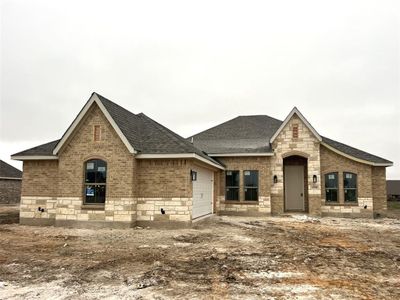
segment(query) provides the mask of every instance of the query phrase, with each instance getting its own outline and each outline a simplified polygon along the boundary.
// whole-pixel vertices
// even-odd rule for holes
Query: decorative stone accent
[[[56,216],[56,206],[57,202],[56,198],[52,197],[43,197],[25,196],[21,198],[20,209],[20,217],[21,219],[25,218],[46,219],[54,220]],[[39,209],[40,206],[40,211]]]
[[[320,213],[321,186],[320,173],[320,144],[318,140],[309,129],[295,113],[272,144],[275,154],[271,159],[271,176],[278,176],[278,182],[272,185],[271,189],[272,209],[272,214],[279,214],[284,212],[284,169],[283,158],[293,155],[299,155],[307,158],[307,165],[308,177],[307,181],[308,191],[308,204],[309,212],[315,215]],[[298,138],[293,138],[293,127],[297,127],[297,134]],[[317,183],[313,183],[313,175],[317,175],[318,179]],[[318,201],[314,201],[316,197]]]
[[[373,218],[373,198],[358,198],[358,202],[353,204],[328,204],[323,201],[321,205],[322,216],[343,217],[362,217]]]
[[[137,209],[137,221],[181,221],[185,222],[187,221],[191,221],[192,202],[192,198],[138,198]],[[161,209],[164,209],[165,214],[162,214]]]

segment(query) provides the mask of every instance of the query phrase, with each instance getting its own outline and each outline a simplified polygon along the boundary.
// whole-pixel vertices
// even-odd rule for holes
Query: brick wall
[[[178,197],[187,198],[191,197],[191,186],[190,175],[191,163],[185,159],[147,159],[145,160],[138,160],[138,173],[139,197],[144,198],[144,197],[153,198],[176,198]]]
[[[37,161],[24,161],[23,166],[23,179],[21,192],[21,196],[27,196],[56,197],[58,194],[58,160],[39,160]]]
[[[372,167],[372,184],[373,206],[373,210],[375,214],[379,214],[382,216],[386,216],[387,206],[387,202],[386,179],[386,167]]]
[[[270,213],[270,188],[272,180],[270,170],[270,157],[264,157],[220,157],[217,159],[226,166],[226,170],[232,170],[239,171],[240,176],[239,185],[239,201],[225,200],[225,172],[221,171],[217,173],[217,177],[215,177],[219,182],[216,186],[218,189],[217,202],[216,209],[219,214],[226,214],[265,215]],[[246,170],[258,170],[259,177],[258,190],[259,194],[258,201],[244,201],[244,172]]]
[[[20,224],[30,224],[32,219],[35,219],[38,225],[50,225],[54,224],[56,213],[56,205],[58,193],[58,160],[42,160],[38,161],[23,161],[23,177],[21,193],[20,216]],[[38,210],[39,208],[44,209],[44,212]]]
[[[372,217],[373,207],[373,202],[372,183],[375,181],[372,175],[372,167],[368,165],[357,162],[340,155],[332,151],[321,145],[320,151],[321,157],[321,181],[322,185],[321,194],[322,198],[321,202],[323,215],[351,217]],[[344,199],[343,178],[343,172],[349,172],[357,174],[357,187],[358,203],[345,203]],[[325,202],[325,177],[324,175],[332,172],[338,172],[338,203]]]
[[[83,197],[84,165],[85,161],[94,158],[99,158],[107,161],[107,185],[106,194],[107,198],[114,198],[133,197],[138,190],[132,175],[137,172],[136,163],[132,155],[128,150],[96,104],[94,104],[87,113],[86,117],[80,124],[73,134],[60,151],[59,156],[59,194],[65,197]],[[101,141],[94,141],[93,134],[95,125],[101,125]]]
[[[13,179],[0,179],[0,204],[11,204],[18,203],[20,202],[21,192],[21,180]]]
[[[320,157],[319,142],[308,128],[295,113],[275,140],[272,146],[274,150],[275,154],[271,159],[271,176],[277,175],[278,183],[273,184],[271,188],[271,206],[273,214],[280,214],[284,212],[284,170],[283,159],[292,155],[297,155],[307,157],[308,185],[307,183],[308,193],[308,209],[310,214],[319,216],[321,207],[321,191],[320,170]],[[297,138],[293,138],[293,127],[297,127]],[[313,175],[317,175],[318,179],[317,183],[313,183]]]
[[[32,219],[37,221],[36,224],[70,226],[76,226],[90,220],[92,224],[105,223],[111,226],[116,223],[123,224],[117,226],[133,226],[136,222],[157,221],[163,222],[178,221],[186,222],[191,220],[192,196],[192,184],[190,178],[190,170],[193,165],[193,161],[184,159],[152,160],[138,160],[129,152],[99,108],[94,104],[60,151],[58,161],[24,161],[23,205],[21,207],[21,224],[33,224]],[[106,201],[103,207],[84,206],[84,188],[85,162],[93,157],[107,161],[107,172]],[[94,141],[94,129],[96,125],[101,127],[100,141]],[[161,206],[167,214],[162,215],[160,211]],[[39,206],[46,211],[38,211]]]

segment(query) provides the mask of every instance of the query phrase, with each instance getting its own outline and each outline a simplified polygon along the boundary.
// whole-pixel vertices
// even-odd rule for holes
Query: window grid
[[[258,171],[256,170],[246,170],[243,172],[244,176],[244,193],[245,197],[244,200],[247,201],[258,201],[258,184],[259,186],[258,179]]]
[[[104,204],[106,195],[106,182],[107,164],[105,161],[97,159],[93,159],[85,162],[85,171],[84,194],[85,204]]]
[[[338,202],[338,173],[336,172],[330,172],[332,173],[325,174],[325,200],[328,202]]]
[[[239,197],[240,175],[239,171],[228,170],[225,174],[226,174],[225,178],[226,188],[226,195],[225,199],[229,201],[239,201]]]
[[[356,174],[349,172],[343,172],[343,179],[344,197],[344,201],[347,202],[357,202],[357,174]]]

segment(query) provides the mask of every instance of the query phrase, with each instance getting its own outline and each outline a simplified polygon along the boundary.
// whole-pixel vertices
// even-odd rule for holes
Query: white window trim
[[[22,160],[20,161],[29,160],[58,160],[58,156],[54,156],[46,155],[48,156],[33,155],[29,155],[25,156],[21,155],[17,155],[15,156],[11,156],[11,159],[16,160]]]
[[[262,153],[225,153],[227,154],[219,153],[211,153],[207,154],[208,156],[213,157],[241,157],[260,156],[274,156],[274,153],[272,152],[264,152]]]

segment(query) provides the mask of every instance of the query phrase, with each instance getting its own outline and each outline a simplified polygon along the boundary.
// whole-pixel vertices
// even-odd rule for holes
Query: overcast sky
[[[396,1],[168,1],[37,1],[2,0],[1,5],[1,73],[0,158],[20,168],[23,164],[10,160],[10,155],[45,142],[60,138],[94,90],[135,113],[142,112],[185,137],[240,115],[265,114],[283,120],[295,105],[320,134],[393,161],[396,165],[387,169],[388,179],[400,179],[400,11]]]

